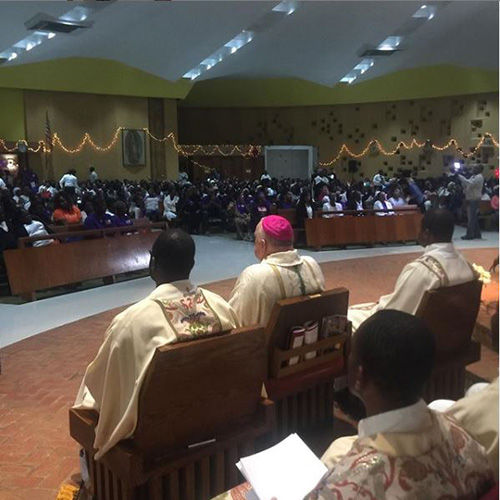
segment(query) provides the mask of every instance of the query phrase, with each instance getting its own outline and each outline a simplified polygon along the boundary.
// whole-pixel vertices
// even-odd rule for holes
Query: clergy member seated
[[[231,295],[230,302],[243,326],[267,323],[274,305],[278,300],[311,294],[320,292],[324,290],[325,282],[324,276],[317,262],[312,258],[299,256],[298,252],[293,248],[293,229],[288,220],[280,216],[272,215],[264,218],[259,222],[255,230],[254,254],[261,263],[250,266],[243,271],[238,279]]]
[[[456,419],[459,424],[463,427],[480,443],[485,447],[492,468],[498,482],[499,470],[499,379],[497,378],[491,383],[478,383],[469,388],[465,396],[457,401],[447,400],[438,400],[434,401],[427,406],[434,410],[444,412]]]
[[[155,242],[151,251],[150,274],[157,287],[149,296],[116,316],[106,332],[104,341],[96,357],[87,368],[75,404],[75,408],[96,410],[100,415],[95,432],[94,448],[98,451],[94,458],[98,459],[118,442],[133,435],[137,423],[138,397],[148,367],[157,347],[180,341],[186,341],[208,335],[230,330],[238,326],[238,321],[232,307],[218,295],[195,286],[188,279],[194,265],[195,245],[191,236],[178,229],[163,231]]]
[[[422,399],[422,393],[432,371],[435,346],[434,336],[420,319],[400,311],[387,310],[378,312],[362,324],[353,338],[348,365],[349,388],[365,403],[367,418],[359,422],[359,435],[334,441],[321,459],[330,470],[319,485],[309,496],[310,500],[369,498],[378,499],[422,500],[443,498],[452,499],[477,499],[493,486],[493,473],[483,447],[477,442],[450,417],[430,410]]]
[[[419,244],[425,248],[423,255],[405,266],[398,278],[394,290],[391,294],[380,297],[379,301],[375,303],[356,305],[349,308],[348,317],[352,322],[354,332],[362,322],[376,312],[385,309],[394,309],[411,314],[415,314],[426,291],[461,284],[475,279],[476,276],[471,266],[463,256],[457,251],[452,242],[454,227],[454,218],[451,212],[441,209],[427,211],[421,220],[421,228],[418,240]]]

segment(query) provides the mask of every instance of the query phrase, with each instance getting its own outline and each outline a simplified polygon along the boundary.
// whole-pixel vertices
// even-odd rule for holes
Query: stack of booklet
[[[252,490],[246,494],[246,500],[270,500],[274,498],[278,500],[301,500],[314,489],[326,473],[328,469],[314,454],[295,432],[276,445],[266,450],[248,457],[242,458],[236,465],[246,479],[252,485]]]

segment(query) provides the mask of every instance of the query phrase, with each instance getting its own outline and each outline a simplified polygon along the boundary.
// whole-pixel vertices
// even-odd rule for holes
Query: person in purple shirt
[[[117,201],[113,207],[114,214],[113,218],[115,223],[117,227],[132,226],[132,221],[129,216],[127,212],[127,208],[126,204],[122,201]]]
[[[94,213],[89,214],[85,220],[84,225],[85,229],[93,230],[100,229],[105,229],[115,227],[119,227],[118,218],[105,212],[107,209],[105,201],[100,198],[96,198],[93,202]]]

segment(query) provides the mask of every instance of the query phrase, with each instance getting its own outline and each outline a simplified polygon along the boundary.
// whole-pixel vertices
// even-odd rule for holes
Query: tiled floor
[[[130,302],[144,296],[151,288],[149,284],[140,286],[131,293],[124,289],[119,297],[109,296],[107,304],[99,304],[99,297],[93,299],[95,307],[120,307],[55,328],[0,349],[2,372],[0,376],[0,500],[14,499],[33,500],[52,499],[62,481],[78,469],[77,446],[69,437],[67,412],[72,403],[86,367],[97,351],[107,326],[126,301]],[[322,264],[328,287],[344,286],[351,291],[350,304],[374,300],[381,294],[390,292],[402,267],[415,257],[415,253],[399,253],[395,255],[351,259],[348,264],[339,260]],[[487,267],[498,253],[497,249],[464,250],[465,255],[472,261]],[[227,298],[233,283],[232,279],[206,286]],[[485,351],[488,365],[486,372],[491,376],[498,373],[498,358]],[[252,261],[250,248],[247,243],[238,267]],[[37,323],[37,315],[25,319],[27,325]],[[197,282],[203,281],[203,273],[195,276]],[[73,311],[66,311],[67,317],[71,317]],[[202,266],[211,264],[207,259]],[[137,297],[140,288],[143,295]],[[73,307],[80,305],[75,300]],[[229,276],[224,272],[221,277]],[[203,260],[203,253],[198,259]]]

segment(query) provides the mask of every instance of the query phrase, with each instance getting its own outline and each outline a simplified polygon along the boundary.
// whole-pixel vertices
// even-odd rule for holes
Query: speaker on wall
[[[358,170],[358,164],[357,160],[350,159],[348,162],[348,171],[351,173],[356,173]]]

